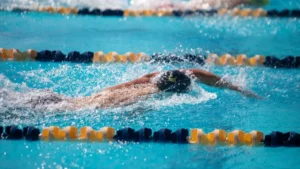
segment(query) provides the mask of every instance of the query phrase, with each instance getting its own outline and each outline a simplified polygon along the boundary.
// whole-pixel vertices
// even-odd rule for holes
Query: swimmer
[[[191,0],[187,2],[185,1],[178,4],[178,8],[181,9],[213,9],[228,8],[232,8],[236,7],[240,5],[249,5],[260,6],[267,5],[269,2],[269,0]]]
[[[148,74],[134,80],[114,86],[106,88],[99,92],[90,96],[84,97],[74,98],[70,98],[58,95],[53,93],[44,98],[40,97],[38,101],[31,101],[36,107],[39,104],[59,104],[63,102],[69,103],[66,109],[71,110],[77,110],[91,108],[109,108],[118,107],[131,104],[136,102],[150,95],[162,92],[184,93],[189,91],[193,89],[191,87],[192,81],[199,82],[206,85],[220,88],[229,89],[240,93],[245,96],[255,98],[259,98],[259,96],[252,92],[244,89],[227,81],[216,75],[207,71],[199,69],[189,69],[185,70],[175,70],[164,72],[156,72]]]
[[[178,10],[195,10],[202,9],[206,10],[213,9],[228,8],[232,8],[236,7],[240,5],[244,5],[261,6],[269,4],[269,0],[191,0],[187,1],[169,0],[163,0],[159,1],[156,3],[146,0],[136,0],[131,4],[130,8],[135,9],[143,9],[141,8],[150,9],[157,9]]]

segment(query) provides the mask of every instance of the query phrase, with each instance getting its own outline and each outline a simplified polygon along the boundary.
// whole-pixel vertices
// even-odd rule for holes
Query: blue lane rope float
[[[171,132],[173,132],[169,129],[164,128],[166,129],[161,129],[157,131],[154,132],[153,136],[153,140],[156,142],[167,142],[171,141]]]
[[[40,131],[39,129],[32,126],[26,126],[28,127],[24,127],[23,130],[23,135],[26,140],[33,141],[39,140]]]
[[[206,146],[225,145],[233,146],[238,145],[255,146],[278,147],[282,146],[287,147],[300,147],[300,134],[293,132],[289,132],[283,133],[278,131],[274,131],[267,135],[260,131],[254,130],[248,133],[241,130],[236,130],[226,133],[226,130],[218,129],[206,134],[202,129],[197,128],[189,130],[184,128],[179,129],[175,131],[165,128],[152,132],[151,128],[142,128],[138,130],[128,127],[120,129],[115,132],[115,129],[111,127],[104,127],[99,130],[94,130],[91,126],[86,126],[79,129],[74,126],[68,126],[64,128],[60,128],[56,126],[52,126],[44,128],[41,131],[33,126],[24,127],[23,129],[16,125],[6,126],[7,127],[0,126],[0,138],[4,140],[19,140],[24,139],[30,141],[74,141],[97,142],[111,141],[124,142],[149,142],[166,143],[189,144],[198,144]]]
[[[43,7],[34,9],[24,8],[14,8],[10,11],[15,12],[39,12],[58,13],[66,15],[71,14],[83,15],[102,16],[126,16],[124,17],[133,16],[175,16],[179,17],[182,16],[201,15],[205,16],[220,15],[227,15],[245,17],[251,17],[249,16],[256,17],[300,17],[300,9],[294,9],[292,10],[286,9],[279,11],[275,9],[271,10],[265,10],[260,8],[256,9],[252,9],[248,8],[244,9],[235,8],[233,9],[229,9],[223,8],[218,10],[214,9],[210,10],[156,10],[147,9],[143,10],[135,10],[127,9],[123,10],[115,9],[107,9],[103,10],[96,8],[80,8],[82,9],[63,7],[53,7]]]
[[[24,139],[28,140],[35,141],[40,139],[39,134],[40,136],[40,131],[39,129],[32,126],[29,126],[25,127],[22,129],[15,125],[10,125],[12,126],[6,126],[5,128],[2,126],[0,126],[0,138],[2,139],[15,140],[19,140],[24,138]]]
[[[51,51],[49,50],[45,50],[38,52],[29,48],[27,51],[21,52],[17,49],[8,49],[0,48],[0,61],[14,60],[15,61],[34,61],[47,62],[64,62],[87,63],[109,63],[113,62],[122,63],[135,63],[139,62],[162,63],[176,63],[187,62],[196,63],[200,65],[208,64],[212,64],[220,66],[228,65],[233,66],[261,66],[275,68],[300,68],[300,56],[287,56],[282,59],[280,59],[274,56],[270,56],[256,55],[252,57],[248,58],[246,54],[241,54],[234,56],[228,54],[224,54],[220,56],[216,54],[209,54],[206,56],[194,54],[186,54],[182,55],[172,54],[164,54],[156,53],[150,56],[142,52],[138,53],[128,52],[124,54],[119,54],[116,52],[110,52],[106,54],[102,51],[94,52],[89,51],[82,53],[76,51],[72,51],[67,54],[65,54],[58,50]]]
[[[146,142],[151,140],[152,132],[153,131],[149,128],[143,128],[139,129],[140,130],[134,132],[134,141],[137,142]]]

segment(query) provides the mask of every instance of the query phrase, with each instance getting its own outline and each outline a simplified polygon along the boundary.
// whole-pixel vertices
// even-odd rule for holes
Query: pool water
[[[282,57],[290,55],[299,55],[300,50],[298,46],[300,42],[298,37],[299,33],[299,19],[289,18],[290,19],[250,18],[237,18],[218,16],[220,17],[190,17],[186,18],[166,17],[159,18],[155,17],[131,17],[127,18],[119,17],[104,17],[82,16],[64,16],[57,14],[29,13],[25,14],[21,14],[6,12],[0,12],[0,22],[2,23],[0,35],[1,37],[0,46],[8,48],[17,48],[20,50],[26,50],[30,48],[37,50],[61,50],[66,53],[72,50],[85,51],[98,51],[100,50],[105,52],[116,51],[120,53],[131,52],[144,52],[150,54],[154,52],[177,52],[188,53],[207,52],[223,54],[225,53],[236,54],[244,53],[250,56],[257,54],[270,55],[274,55],[278,57]]]
[[[92,126],[95,130],[107,125],[118,129],[129,126],[135,129],[147,127],[157,130],[165,127],[175,130],[179,128],[201,128],[208,132],[218,128],[228,131],[239,129],[249,132],[254,129],[262,131],[266,134],[274,130],[300,132],[300,91],[300,78],[299,69],[275,69],[260,67],[221,67],[208,65],[202,66],[190,63],[172,64],[152,64],[148,63],[126,64],[86,64],[0,61],[0,125],[18,124],[22,126],[33,125],[40,128],[55,125],[62,127],[73,125],[78,127]],[[299,46],[300,42],[299,19],[211,17],[196,17],[182,18],[166,17],[162,18],[150,17],[127,18],[111,17],[65,16],[50,14],[31,13],[21,14],[0,11],[0,47],[9,48],[17,48],[22,51],[31,48],[38,50],[61,50],[65,53],[76,49],[81,52],[101,50],[105,52],[116,51],[120,53],[130,52],[144,52],[150,54],[157,52],[182,54],[187,53],[200,53],[237,54],[244,53],[250,56],[257,54],[274,55],[280,58],[290,55],[299,56],[300,51]],[[208,147],[197,145],[186,145],[147,143],[97,143],[2,141],[0,148],[1,168],[154,168],[255,168],[294,168],[300,165],[299,148],[274,148],[241,146],[233,147],[224,146]],[[67,112],[50,112],[51,107],[42,112],[21,108],[25,98],[44,92],[48,89],[71,97],[86,96],[99,91],[103,88],[131,80],[147,73],[182,68],[198,68],[208,70],[249,89],[253,90],[265,99],[259,100],[246,98],[235,92],[208,87],[200,84],[194,85],[192,93],[154,96],[129,106],[110,109]],[[297,5],[297,1],[287,1],[287,4]],[[273,1],[273,7],[282,8],[276,5],[280,1]],[[15,97],[21,93],[23,97]]]

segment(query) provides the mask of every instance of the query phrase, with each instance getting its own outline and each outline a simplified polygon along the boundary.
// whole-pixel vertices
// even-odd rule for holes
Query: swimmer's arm
[[[245,96],[250,97],[259,98],[261,97],[252,92],[248,90],[245,90],[239,86],[235,85],[230,82],[229,82],[214,74],[204,70],[198,69],[188,69],[190,70],[186,70],[187,74],[191,73],[195,76],[197,80],[201,81],[200,82],[209,86],[213,86],[215,87],[228,89],[233,90],[239,92]]]
[[[217,8],[233,8],[239,5],[246,4],[251,4],[251,0],[201,0],[203,1],[199,1],[197,4],[203,5],[207,5],[207,3],[210,7]]]
[[[142,76],[142,77],[135,79],[131,81],[127,82],[114,86],[103,89],[103,91],[108,90],[117,90],[119,89],[131,87],[133,85],[147,83],[149,83],[150,79],[158,74],[159,74],[159,72],[155,72],[153,73],[147,74]]]
[[[243,4],[248,5],[252,5],[259,6],[268,4],[270,2],[267,0],[259,0],[261,1],[255,0],[222,0],[221,2],[221,6],[224,8],[233,8],[235,7]],[[215,1],[215,2],[217,1],[213,0],[211,1]]]
[[[221,7],[226,8],[224,7],[229,8],[233,8],[237,6],[242,4],[246,4],[251,3],[251,0],[222,0],[221,3]]]

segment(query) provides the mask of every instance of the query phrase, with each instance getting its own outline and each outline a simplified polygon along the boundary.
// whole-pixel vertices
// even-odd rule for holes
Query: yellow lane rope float
[[[41,140],[76,140],[87,141],[96,142],[94,141],[101,142],[106,140],[108,141],[112,141],[115,132],[113,128],[109,127],[105,127],[101,128],[98,132],[91,127],[87,126],[80,128],[79,133],[77,128],[73,126],[68,126],[62,129],[56,126],[49,126],[51,127],[43,128],[41,133],[39,136]]]

